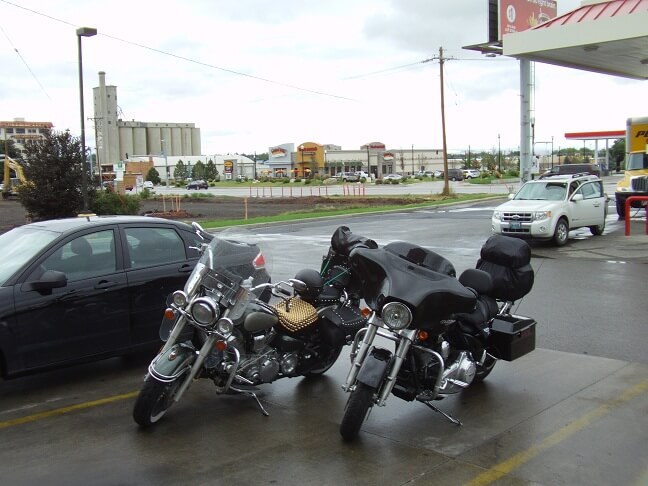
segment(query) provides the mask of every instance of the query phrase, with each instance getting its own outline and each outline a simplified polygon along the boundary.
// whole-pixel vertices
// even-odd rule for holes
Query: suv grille
[[[648,177],[643,176],[645,177],[636,177],[632,178],[631,182],[632,190],[636,192],[648,192]]]
[[[513,221],[520,222],[531,222],[532,217],[531,213],[519,212],[504,212],[502,216],[502,221],[509,222]]]

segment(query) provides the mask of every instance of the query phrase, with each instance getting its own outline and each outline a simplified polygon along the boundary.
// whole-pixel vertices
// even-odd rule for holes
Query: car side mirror
[[[508,195],[508,199],[511,200],[515,197],[515,194],[513,193],[509,193]]]
[[[584,200],[583,194],[579,193],[572,196],[571,200],[574,202],[580,201]]]
[[[34,290],[41,291],[64,287],[67,285],[67,277],[63,272],[52,270],[46,270],[39,280],[24,283],[24,290]]]

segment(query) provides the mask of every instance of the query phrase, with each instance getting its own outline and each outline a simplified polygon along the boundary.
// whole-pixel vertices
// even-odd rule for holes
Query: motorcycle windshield
[[[469,312],[474,309],[476,298],[475,294],[464,286],[453,276],[438,272],[412,262],[401,256],[383,248],[375,249],[360,248],[353,251],[350,258],[353,270],[362,280],[363,298],[369,307],[379,312],[384,304],[391,301],[398,301],[408,304],[413,311],[414,327],[421,327],[428,321],[438,321],[458,312]]]
[[[251,293],[251,288],[260,284],[269,282],[270,278],[266,269],[265,256],[261,249],[259,238],[245,230],[229,229],[218,234],[203,248],[201,257],[185,285],[184,290],[190,299],[199,294],[207,294],[216,300],[221,306],[229,309],[228,317],[234,320],[242,314],[248,302],[252,299],[258,297],[263,288]]]

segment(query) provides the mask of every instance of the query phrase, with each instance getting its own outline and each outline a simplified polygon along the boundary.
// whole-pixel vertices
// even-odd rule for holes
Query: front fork
[[[371,348],[377,334],[396,343],[395,353],[388,366],[388,372],[379,388],[379,394],[376,402],[378,406],[384,406],[387,398],[394,388],[399,371],[416,336],[416,330],[405,330],[394,333],[387,333],[381,330],[379,325],[376,321],[377,318],[374,312],[368,322],[368,326],[364,329],[358,332],[358,336],[363,335],[362,341],[357,348],[354,343],[352,354],[353,362],[345,383],[342,388],[346,391],[350,391],[355,385],[360,371],[364,363]],[[354,352],[355,348],[358,352]]]

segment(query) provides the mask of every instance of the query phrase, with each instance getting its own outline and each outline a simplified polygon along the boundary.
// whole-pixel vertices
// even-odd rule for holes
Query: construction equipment
[[[3,179],[4,183],[2,192],[2,196],[5,198],[16,194],[16,189],[18,186],[26,181],[22,167],[19,162],[4,154],[0,154],[0,161],[4,161],[4,177]],[[11,171],[15,172],[15,177],[11,177]]]

